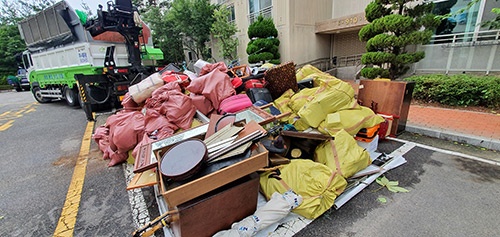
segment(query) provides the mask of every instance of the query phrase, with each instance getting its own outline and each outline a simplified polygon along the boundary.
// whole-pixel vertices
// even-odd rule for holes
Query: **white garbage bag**
[[[291,210],[299,206],[303,200],[301,196],[294,193],[294,192],[290,190],[282,194],[276,192],[272,195],[270,200],[266,204],[261,207],[259,207],[253,215],[247,217],[241,221],[232,224],[231,229],[218,232],[213,237],[247,237],[254,236],[259,231],[280,220],[289,214]]]

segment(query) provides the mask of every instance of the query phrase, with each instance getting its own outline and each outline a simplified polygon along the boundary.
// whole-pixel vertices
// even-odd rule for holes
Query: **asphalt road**
[[[500,193],[500,167],[425,148],[414,147],[403,156],[409,162],[385,174],[389,179],[399,181],[400,186],[410,189],[410,193],[392,193],[384,189],[374,192],[379,187],[375,182],[338,210],[330,210],[300,231],[294,236],[497,236],[500,230],[496,220],[500,204],[497,200]],[[41,104],[35,102],[30,92],[1,92],[0,97],[0,170],[0,236],[48,236],[53,235],[61,214],[80,149],[87,122],[83,110],[68,107],[64,102]],[[127,165],[109,167],[93,141],[88,156],[88,163],[74,230],[74,236],[128,236],[138,226],[137,219],[144,214],[139,211],[144,208],[151,219],[159,215],[151,188],[140,189],[136,192],[127,192],[125,177]],[[419,137],[413,134],[403,134],[402,138],[425,144],[438,146],[489,159],[499,158],[498,153],[477,148]],[[396,141],[384,141],[379,144],[379,151],[390,154],[404,144]],[[378,202],[378,197],[386,197],[387,203]],[[96,121],[96,126],[104,122],[104,116]]]
[[[413,147],[405,156],[407,163],[386,173],[386,177],[390,180],[399,181],[399,186],[406,188],[411,191],[407,193],[392,193],[385,189],[376,191],[380,186],[374,182],[337,211],[333,210],[326,213],[294,236],[446,236],[498,236],[500,229],[498,222],[498,211],[500,207],[498,200],[500,193],[500,167],[444,153],[418,147]],[[379,151],[389,153],[400,147],[402,143],[391,141],[384,141],[379,144]],[[378,202],[378,197],[386,197],[387,203]],[[497,153],[491,152],[488,156]],[[481,150],[480,154],[486,152]]]
[[[0,236],[52,236],[60,218],[81,146],[82,140],[87,123],[83,110],[69,107],[62,101],[43,104],[37,104],[30,92],[1,92],[0,97],[0,124],[5,130],[0,131],[1,152],[0,157]],[[74,236],[128,236],[136,228],[133,223],[132,212],[127,192],[125,178],[122,166],[107,168],[107,161],[102,160],[100,151],[96,149],[96,144],[92,141],[87,167],[77,218],[74,228]]]

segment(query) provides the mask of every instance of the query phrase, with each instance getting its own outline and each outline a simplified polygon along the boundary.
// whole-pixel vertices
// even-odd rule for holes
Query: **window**
[[[25,68],[27,69],[31,67],[33,64],[31,56],[29,53],[24,53],[22,56],[22,60],[24,67]]]
[[[264,17],[272,17],[272,11],[271,13],[272,7],[272,0],[249,0],[249,19],[250,23],[252,23],[256,20],[259,15],[261,15]]]
[[[474,32],[477,24],[478,13],[480,2],[476,3],[472,7],[460,14],[455,14],[460,10],[466,8],[470,0],[446,0],[444,1],[435,1],[434,14],[443,15],[451,13],[452,15],[446,19],[442,20],[440,25],[437,28],[435,34],[437,35],[454,34],[461,33]]]
[[[230,22],[234,22],[235,20],[235,10],[234,5],[231,5],[227,7],[230,13],[230,15],[228,17],[228,21]]]

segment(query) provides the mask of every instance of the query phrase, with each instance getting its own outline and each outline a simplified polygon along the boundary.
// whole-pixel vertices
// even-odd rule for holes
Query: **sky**
[[[82,10],[81,3],[84,2],[89,6],[92,11],[93,14],[95,15],[97,11],[98,7],[99,4],[103,5],[103,9],[107,10],[107,5],[106,3],[110,0],[66,0],[66,2],[68,2],[73,9],[78,9]]]

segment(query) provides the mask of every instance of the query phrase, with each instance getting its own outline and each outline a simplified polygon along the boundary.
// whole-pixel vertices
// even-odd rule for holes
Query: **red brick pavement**
[[[500,114],[485,113],[443,108],[431,107],[416,105],[412,105],[411,104],[407,121],[407,125],[413,125],[426,128],[435,129],[441,131],[449,131],[455,133],[466,135],[470,135],[483,138],[500,140]]]

